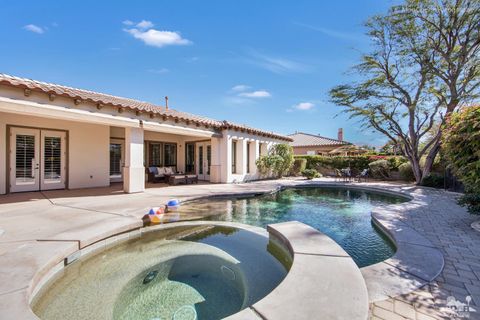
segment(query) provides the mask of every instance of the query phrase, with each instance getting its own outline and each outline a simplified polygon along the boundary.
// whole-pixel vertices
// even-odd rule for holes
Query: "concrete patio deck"
[[[253,194],[269,192],[283,186],[317,183],[336,183],[331,180],[323,179],[313,182],[285,179],[244,184],[205,184],[169,187],[148,188],[143,194],[124,194],[119,186],[91,189],[13,194],[0,197],[0,313],[18,311],[13,315],[9,313],[7,318],[18,319],[33,318],[33,314],[16,307],[27,299],[29,292],[47,271],[58,263],[58,259],[109,236],[142,227],[140,219],[150,207],[162,205],[168,199],[174,197],[183,201],[196,198],[218,195]],[[446,299],[450,296],[463,303],[468,294],[474,300],[469,304],[478,311],[470,313],[470,319],[480,318],[480,233],[469,227],[476,219],[455,203],[456,194],[430,189],[398,184],[371,182],[360,185],[407,193],[417,200],[417,207],[406,212],[400,210],[391,212],[392,217],[419,232],[441,251],[445,259],[445,267],[442,273],[436,280],[413,292],[370,304],[371,319],[432,319],[451,318],[452,314],[447,312]]]

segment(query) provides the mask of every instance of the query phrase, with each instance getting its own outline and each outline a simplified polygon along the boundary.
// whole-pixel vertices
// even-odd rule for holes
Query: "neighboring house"
[[[338,148],[352,144],[343,140],[343,130],[341,127],[338,131],[338,135],[337,139],[328,138],[323,136],[305,133],[301,132],[297,132],[293,134],[288,135],[293,141],[289,143],[293,147],[294,155],[332,155],[331,152],[335,152]]]
[[[180,172],[197,174],[199,179],[219,183],[253,180],[259,178],[254,161],[262,154],[266,154],[273,144],[292,141],[289,137],[225,121],[219,121],[178,111],[144,102],[79,89],[0,74],[0,194],[14,192],[56,189],[68,189],[109,186],[111,182],[122,180],[125,192],[140,192],[145,189],[146,167],[155,166],[174,167]]]

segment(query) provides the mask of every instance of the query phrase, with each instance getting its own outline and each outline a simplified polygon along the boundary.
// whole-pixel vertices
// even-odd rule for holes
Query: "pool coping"
[[[292,257],[292,264],[286,276],[277,287],[259,301],[235,314],[229,316],[225,319],[259,320],[282,319],[311,319],[313,315],[321,315],[329,319],[368,319],[368,295],[366,286],[360,270],[353,260],[339,245],[326,235],[301,222],[293,221],[269,225],[267,229],[234,222],[216,221],[185,221],[145,227],[134,232],[115,236],[105,239],[102,243],[91,248],[87,247],[72,253],[66,258],[71,263],[80,258],[86,257],[133,238],[139,237],[144,234],[181,227],[216,226],[231,227],[255,233],[282,244]],[[51,270],[36,287],[31,296],[31,300],[40,292],[45,284],[63,270],[67,265],[59,265]],[[316,275],[316,282],[311,281],[312,275]],[[331,309],[332,304],[337,307]],[[322,295],[322,299],[317,298]]]
[[[411,200],[405,203],[374,209],[372,213],[372,221],[384,231],[393,241],[397,247],[397,252],[393,257],[374,265],[361,268],[367,286],[369,297],[369,302],[373,302],[413,291],[431,281],[442,271],[444,263],[443,255],[426,238],[402,221],[402,214],[413,210],[420,205],[426,205],[414,193],[407,190],[419,189],[415,186],[397,185],[376,186],[338,182],[298,181],[281,180],[276,185],[268,186],[268,191],[259,191],[249,192],[244,190],[208,195],[189,197],[183,197],[187,201],[220,197],[233,197],[252,196],[277,192],[286,188],[311,187],[342,187],[403,196]],[[36,269],[28,268],[28,275],[15,275],[8,281],[15,281],[16,277],[21,278],[22,283],[28,281],[28,285],[17,290],[3,294],[0,303],[0,310],[18,315],[25,319],[38,319],[33,313],[30,307],[30,303],[34,295],[50,277],[60,270],[68,259],[76,259],[74,252],[83,250],[92,252],[96,248],[112,244],[121,239],[138,236],[141,232],[141,221],[130,222],[128,229],[124,226],[121,231],[113,228],[99,238],[97,234],[94,240],[74,241],[30,241],[22,247],[22,252],[30,257],[35,258],[36,252],[39,248],[48,252],[48,246],[54,243],[57,245],[52,252],[49,259],[39,258],[34,263]],[[434,264],[424,261],[419,264],[414,255],[409,258],[409,252],[413,249],[417,250],[425,248],[436,256]],[[409,230],[411,236],[415,236],[418,242],[404,242],[401,237],[407,234],[401,230]],[[430,273],[420,274],[418,270],[433,268],[437,271]],[[19,259],[12,257],[12,263]],[[178,223],[186,224],[188,221]]]
[[[402,190],[393,190],[359,184],[331,182],[317,182],[313,182],[285,185],[279,186],[268,192],[249,192],[233,194],[222,194],[205,197],[190,198],[188,202],[204,199],[211,199],[233,197],[258,196],[264,194],[272,194],[290,188],[297,188],[334,187],[368,191],[400,197],[404,198],[407,202],[391,205],[387,205],[373,208],[371,215],[372,221],[394,244],[396,251],[392,257],[378,263],[360,268],[368,289],[370,303],[383,300],[412,292],[431,282],[440,275],[445,264],[443,254],[428,239],[399,219],[395,213],[408,211],[416,208],[419,204],[419,200],[409,193]]]

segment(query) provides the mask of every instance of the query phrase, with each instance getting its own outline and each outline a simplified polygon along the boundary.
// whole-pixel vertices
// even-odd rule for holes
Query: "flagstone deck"
[[[228,195],[247,193],[255,194],[269,192],[283,186],[315,183],[340,184],[331,180],[321,179],[312,182],[286,179],[242,184],[205,184],[169,187],[148,188],[143,194],[124,194],[119,186],[92,189],[55,191],[15,194],[0,196],[0,315],[18,319],[34,318],[33,313],[20,307],[26,303],[33,287],[49,269],[57,264],[59,259],[108,236],[140,228],[142,224],[140,219],[150,207],[162,205],[168,199],[173,197],[185,200],[221,194]],[[370,303],[371,319],[431,319],[452,318],[452,314],[446,313],[446,300],[450,296],[463,303],[467,295],[473,297],[470,305],[478,311],[470,313],[470,319],[480,319],[480,233],[469,226],[479,217],[472,216],[456,204],[455,199],[458,195],[453,193],[401,184],[371,182],[359,184],[365,187],[373,187],[385,190],[405,192],[415,199],[414,207],[404,211],[401,207],[390,212],[390,217],[419,232],[441,251],[445,260],[445,266],[441,274],[431,283],[410,293]],[[188,220],[195,217],[181,217]]]

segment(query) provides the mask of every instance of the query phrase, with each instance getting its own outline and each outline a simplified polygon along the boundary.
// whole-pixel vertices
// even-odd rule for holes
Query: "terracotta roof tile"
[[[309,134],[300,132],[298,133],[287,135],[294,140],[289,144],[294,147],[307,146],[338,146],[351,144],[351,143],[334,139],[329,138],[318,135]]]
[[[37,81],[32,79],[22,78],[0,73],[0,84],[43,92],[47,94],[52,94],[69,98],[87,101],[98,104],[110,105],[115,107],[119,107],[129,109],[136,111],[145,112],[180,120],[181,121],[190,121],[201,125],[210,126],[219,129],[231,128],[237,130],[241,130],[271,137],[291,142],[291,138],[275,133],[257,129],[227,121],[221,121],[205,117],[183,112],[157,105],[147,102],[95,92],[87,90],[79,89],[61,85]]]

